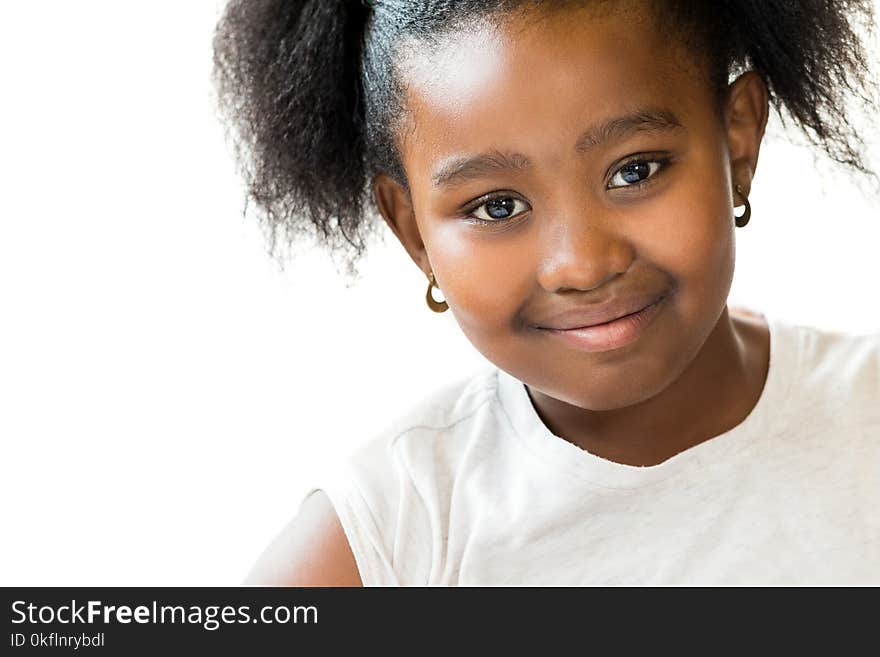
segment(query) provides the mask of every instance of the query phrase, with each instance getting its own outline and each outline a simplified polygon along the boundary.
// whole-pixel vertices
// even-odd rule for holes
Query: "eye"
[[[639,187],[647,181],[669,161],[669,158],[661,158],[657,159],[638,159],[629,161],[619,168],[615,172],[607,186],[610,189],[624,187]]]
[[[467,211],[467,217],[478,223],[503,223],[529,209],[528,204],[521,200],[509,195],[497,195],[484,200],[478,205],[473,206],[472,209]],[[522,208],[519,212],[515,211],[518,204]]]

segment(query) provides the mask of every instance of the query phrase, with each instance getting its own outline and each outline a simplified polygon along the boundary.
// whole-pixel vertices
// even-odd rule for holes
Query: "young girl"
[[[856,19],[871,20],[871,2],[771,2],[395,0],[348,1],[233,0],[217,28],[215,58],[219,95],[236,134],[252,197],[273,229],[318,235],[335,254],[347,247],[354,261],[380,220],[371,221],[371,203],[426,277],[431,311],[451,311],[463,332],[493,366],[440,388],[348,456],[323,487],[308,491],[294,519],[257,562],[247,582],[300,585],[860,584],[880,584],[880,334],[849,335],[786,323],[768,314],[731,312],[726,305],[734,271],[736,230],[746,230],[753,212],[748,199],[771,103],[792,118],[819,149],[850,169],[870,174],[845,111],[847,98],[868,98],[874,92]]]

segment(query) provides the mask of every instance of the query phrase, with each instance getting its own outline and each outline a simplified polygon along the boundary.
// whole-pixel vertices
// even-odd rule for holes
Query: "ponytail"
[[[261,211],[261,220],[268,229],[273,253],[279,232],[291,243],[303,234],[317,237],[334,251],[350,251],[349,270],[365,249],[366,230],[361,221],[366,194],[363,105],[361,98],[359,67],[367,8],[357,0],[232,0],[226,7],[214,35],[214,79],[220,107],[228,118],[237,158],[250,197]]]
[[[857,129],[846,115],[848,101],[854,100],[867,110],[864,118],[869,119],[876,110],[877,88],[870,74],[869,58],[860,40],[859,29],[869,29],[873,22],[873,0],[802,0],[798,2],[758,0],[724,2],[724,28],[732,38],[731,61],[747,63],[761,74],[770,91],[770,101],[785,124],[783,108],[814,144],[826,152],[833,160],[863,173],[873,173],[864,162],[861,152],[863,141]]]

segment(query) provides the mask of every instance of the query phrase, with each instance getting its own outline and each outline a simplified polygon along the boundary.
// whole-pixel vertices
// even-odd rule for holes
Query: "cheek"
[[[532,251],[526,241],[509,236],[491,235],[462,222],[444,220],[431,230],[426,246],[436,277],[455,317],[462,329],[473,342],[478,343],[490,338],[497,339],[510,332],[520,305],[532,292],[533,270],[531,266]]]
[[[693,167],[694,172],[703,172],[702,176],[697,173],[685,172],[683,182],[671,188],[661,202],[651,209],[652,216],[644,216],[645,225],[651,228],[639,233],[639,252],[656,266],[672,275],[681,291],[678,301],[685,313],[693,316],[706,313],[709,308],[720,310],[726,302],[733,276],[735,257],[732,205],[727,194],[723,166],[706,162]]]

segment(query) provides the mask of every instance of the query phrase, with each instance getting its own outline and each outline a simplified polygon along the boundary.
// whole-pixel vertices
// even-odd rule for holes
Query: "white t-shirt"
[[[640,468],[599,458],[551,433],[538,416],[521,381],[492,366],[439,390],[325,472],[320,487],[334,504],[365,585],[880,585],[880,333],[852,335],[784,322],[766,313],[771,339],[768,377],[758,403],[742,423],[659,464]]]

